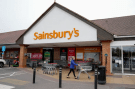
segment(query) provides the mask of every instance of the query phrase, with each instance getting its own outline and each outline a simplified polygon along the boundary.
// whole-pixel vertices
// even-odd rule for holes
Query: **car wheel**
[[[0,63],[0,68],[1,68],[5,65],[3,63]]]

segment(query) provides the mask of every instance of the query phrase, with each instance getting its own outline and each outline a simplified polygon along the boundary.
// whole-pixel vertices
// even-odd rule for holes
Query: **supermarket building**
[[[57,3],[54,3],[26,30],[14,31],[15,32],[0,33],[0,46],[6,46],[6,50],[4,54],[4,59],[15,59],[15,57],[19,55],[19,67],[26,67],[26,61],[28,57],[25,55],[28,54],[33,55],[32,58],[43,59],[41,60],[46,60],[46,58],[49,58],[49,60],[52,64],[55,60],[63,60],[68,61],[69,65],[70,64],[70,60],[73,55],[77,61],[89,61],[93,58],[95,62],[98,62],[102,64],[100,65],[106,66],[107,72],[107,74],[117,73],[128,74],[134,74],[135,72],[135,45],[134,47],[135,41],[135,16],[130,16],[114,18],[97,20],[89,20],[68,9],[61,5]],[[34,57],[37,56],[39,57]]]

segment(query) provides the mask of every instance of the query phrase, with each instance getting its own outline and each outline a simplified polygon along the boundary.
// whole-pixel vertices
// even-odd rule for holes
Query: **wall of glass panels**
[[[111,47],[112,55],[112,73],[122,73],[122,58],[121,53],[122,55],[121,51],[121,47],[119,46],[113,46],[115,47]]]

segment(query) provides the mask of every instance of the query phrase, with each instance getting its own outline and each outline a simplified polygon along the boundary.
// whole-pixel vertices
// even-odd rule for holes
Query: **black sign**
[[[67,56],[67,48],[61,48],[60,51],[60,56]]]

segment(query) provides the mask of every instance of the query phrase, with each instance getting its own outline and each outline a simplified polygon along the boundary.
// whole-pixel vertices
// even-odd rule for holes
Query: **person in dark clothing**
[[[74,62],[75,58],[76,57],[72,57],[71,63],[70,66],[70,70],[67,76],[68,79],[71,72],[72,70],[73,72],[73,74],[75,78],[76,79],[78,78],[75,76],[74,67],[76,64],[76,66],[80,66],[81,65],[77,64]]]

